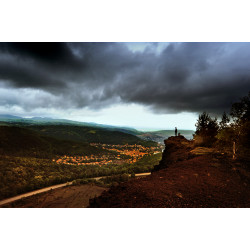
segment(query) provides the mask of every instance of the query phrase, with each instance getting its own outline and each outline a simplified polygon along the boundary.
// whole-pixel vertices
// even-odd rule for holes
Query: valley
[[[13,126],[13,124],[8,124],[8,126],[0,126],[0,199],[8,198],[13,196],[53,185],[74,181],[78,183],[84,182],[88,179],[100,176],[117,176],[125,174],[130,175],[136,173],[150,172],[154,165],[158,163],[161,157],[162,147],[161,145],[151,141],[147,142],[133,135],[118,131],[100,130],[88,127],[60,125],[46,126]],[[116,182],[120,178],[116,177],[112,182]]]

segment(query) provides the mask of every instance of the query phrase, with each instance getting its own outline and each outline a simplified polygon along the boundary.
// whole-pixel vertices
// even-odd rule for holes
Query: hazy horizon
[[[76,120],[68,119],[61,117],[62,118],[57,117],[39,116],[21,116],[23,115],[4,113],[6,114],[1,113],[0,116],[1,119],[1,116],[8,115],[19,117],[26,119],[38,118],[47,119],[53,119],[57,120],[58,119],[67,120],[75,122],[82,122],[91,123],[108,126],[123,127],[129,128],[131,129],[135,129],[141,131],[150,132],[162,130],[167,130],[174,131],[175,129],[175,127],[171,128],[165,128],[167,127],[161,128],[143,127],[135,127],[123,125],[109,124],[105,123],[88,121],[88,122],[81,120]],[[180,130],[190,130],[194,131],[196,129],[177,128]]]

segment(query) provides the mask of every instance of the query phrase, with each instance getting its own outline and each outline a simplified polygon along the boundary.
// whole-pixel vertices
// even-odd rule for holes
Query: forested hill
[[[92,127],[72,125],[31,125],[29,126],[0,126],[0,146],[5,142],[5,149],[21,150],[25,150],[26,147],[31,148],[35,147],[35,145],[42,150],[43,152],[45,148],[48,152],[48,144],[59,149],[64,145],[65,149],[69,146],[69,150],[75,148],[82,148],[83,144],[86,149],[88,143],[116,144],[138,144],[146,146],[154,146],[157,144],[155,142],[151,142],[145,141],[133,135],[118,131],[111,131],[107,129]],[[63,148],[62,152],[66,151]],[[8,123],[5,124],[9,125]]]
[[[71,140],[79,142],[95,143],[110,144],[138,144],[146,146],[153,146],[157,144],[154,142],[145,141],[141,139],[134,135],[126,133],[119,131],[112,131],[108,129],[93,127],[86,126],[68,125],[40,125],[38,126],[29,126],[29,128],[43,135],[50,136],[58,139]]]
[[[88,155],[93,154],[106,153],[106,151],[100,148],[90,146],[88,143],[79,142],[66,140],[62,140],[42,135],[32,130],[24,128],[18,127],[4,126],[0,126],[0,155],[26,156],[32,156],[46,158],[54,157],[56,155],[74,155],[83,154]]]

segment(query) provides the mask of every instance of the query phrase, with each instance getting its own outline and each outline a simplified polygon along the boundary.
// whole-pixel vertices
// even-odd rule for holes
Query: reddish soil
[[[99,196],[104,190],[108,189],[94,185],[80,185],[78,186],[69,186],[49,191],[45,193],[39,194],[19,200],[15,202],[7,204],[2,207],[13,208],[81,208],[89,206],[89,199]]]
[[[250,207],[250,193],[249,189],[250,181],[250,177],[249,164],[230,160],[231,159],[211,149],[203,148],[194,148],[193,144],[182,137],[172,137],[165,141],[166,148],[163,154],[162,160],[150,176],[135,179],[112,188],[108,191],[104,191],[101,196],[90,200],[90,207],[122,207],[131,208],[135,207],[140,208],[149,207],[190,208],[199,208],[204,207],[208,208],[223,207]]]

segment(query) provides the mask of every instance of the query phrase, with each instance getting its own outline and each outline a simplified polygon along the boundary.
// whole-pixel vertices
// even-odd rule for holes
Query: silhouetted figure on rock
[[[177,127],[175,127],[175,136],[177,136]]]

